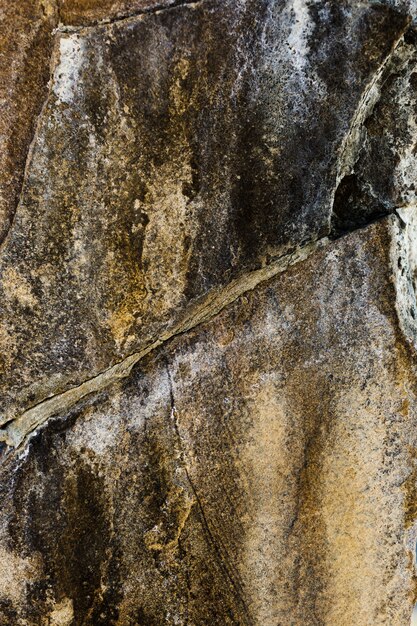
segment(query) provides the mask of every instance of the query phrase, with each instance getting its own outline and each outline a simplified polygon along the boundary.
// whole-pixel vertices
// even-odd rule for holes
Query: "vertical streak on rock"
[[[397,216],[392,225],[392,232],[391,261],[396,288],[396,308],[400,326],[412,349],[417,350],[417,224],[417,207],[414,206],[397,210]]]
[[[58,21],[57,8],[54,0],[20,0],[16,2],[1,0],[0,5],[0,195],[0,243],[4,240],[13,218],[19,198],[29,146],[33,137],[36,121],[45,98],[49,76],[49,65],[52,52],[52,32]]]
[[[290,581],[294,577],[297,566],[296,559],[284,558],[276,559],[276,554],[283,554],[283,548],[289,540],[302,496],[299,490],[300,485],[297,479],[301,473],[303,465],[303,442],[294,435],[296,426],[283,405],[283,400],[277,397],[273,383],[263,386],[252,409],[253,429],[250,441],[243,454],[241,462],[251,476],[253,505],[253,517],[245,542],[244,569],[251,574],[252,579],[247,591],[256,624],[280,624],[286,606],[289,615],[297,600],[295,590],[290,588],[285,592],[281,590],[279,608],[276,601],[276,589],[280,587],[280,581],[285,576]],[[283,523],[277,523],[283,516],[283,509],[288,507],[290,510]],[[283,494],[279,498],[274,494]]]
[[[194,484],[187,466],[186,452],[183,445],[180,427],[175,403],[174,388],[172,377],[168,360],[164,359],[169,383],[169,388],[171,407],[171,416],[181,452],[181,461],[183,465],[186,476],[200,513],[203,527],[205,531],[208,541],[212,548],[218,560],[219,567],[224,573],[236,595],[236,599],[241,606],[245,617],[245,625],[252,626],[256,623],[252,618],[245,601],[245,593],[238,572],[233,570],[230,564],[230,560],[224,547],[215,536],[210,527],[210,523],[205,513],[203,502]]]

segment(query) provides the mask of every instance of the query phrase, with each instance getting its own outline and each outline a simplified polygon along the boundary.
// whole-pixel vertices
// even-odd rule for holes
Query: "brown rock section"
[[[172,6],[180,3],[176,0],[58,0],[60,9],[60,16],[62,23],[73,26],[90,25],[102,21],[110,21],[123,18],[128,16],[161,8]]]
[[[405,342],[395,310],[396,237],[402,226],[397,218],[390,218],[338,241],[238,299],[208,323],[174,340],[143,360],[128,378],[53,420],[33,440],[21,458],[6,457],[2,472],[1,546],[10,565],[10,576],[0,578],[1,604],[5,623],[43,624],[46,616],[67,615],[67,625],[198,624],[368,626],[372,624],[403,626],[410,618],[415,590],[411,551],[415,543],[416,384],[414,347]]]
[[[403,34],[410,31],[410,16],[385,4],[348,3],[330,10],[325,2],[309,7],[294,1],[266,3],[260,0],[205,0],[100,26],[57,34],[54,70],[49,99],[42,113],[19,209],[0,261],[0,319],[1,423],[7,422],[32,405],[92,377],[150,343],[189,314],[189,308],[249,270],[257,270],[288,251],[331,233],[335,189],[356,159],[362,143],[364,123],[377,99],[391,59],[404,54],[411,68],[416,64],[415,44]],[[394,166],[390,161],[383,171],[390,178]],[[358,214],[367,216],[366,208],[359,202]],[[392,110],[401,109],[401,102],[391,101]],[[412,100],[415,92],[404,87],[404,93]],[[412,136],[405,144],[412,156]]]
[[[30,144],[34,134],[36,121],[47,93],[47,84],[50,74],[49,66],[52,48],[52,30],[57,24],[58,18],[55,0],[0,0],[0,245],[8,231],[16,209],[22,184],[25,164]]]

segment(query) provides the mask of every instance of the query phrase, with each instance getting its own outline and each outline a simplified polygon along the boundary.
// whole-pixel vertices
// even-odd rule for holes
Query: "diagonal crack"
[[[405,45],[405,36],[412,26],[412,21],[410,16],[395,40],[390,49],[364,89],[351,121],[349,128],[340,147],[337,165],[336,182],[332,196],[331,207],[328,218],[330,233],[337,234],[334,224],[338,219],[334,209],[337,193],[340,188],[342,181],[351,175],[358,159],[365,140],[364,131],[366,122],[373,112],[381,97],[381,91],[384,84],[392,74],[408,63],[414,51]]]
[[[224,287],[213,290],[190,309],[180,322],[155,339],[141,350],[128,356],[120,362],[75,387],[43,400],[6,424],[0,430],[0,440],[16,449],[20,448],[28,439],[33,432],[51,417],[69,409],[86,396],[104,389],[116,381],[127,377],[135,365],[148,354],[173,338],[194,328],[211,319],[246,292],[253,290],[261,283],[268,280],[295,263],[305,259],[317,249],[328,244],[328,237],[297,248],[258,270],[253,271],[234,280]],[[399,36],[391,50],[366,89],[341,149],[335,191],[341,176],[345,174],[353,164],[360,145],[361,129],[367,117],[372,110],[378,98],[380,85],[383,78],[385,68],[403,39],[405,30]],[[162,5],[103,23],[81,28],[82,30],[132,19],[144,14],[187,5],[192,6],[205,1],[174,0],[170,5]],[[25,173],[30,164],[42,113],[47,104],[52,86],[50,79],[48,94],[37,122],[37,127],[28,156]],[[368,222],[362,225],[357,225],[347,232],[339,233],[332,232],[333,238],[347,234],[361,226],[368,226]],[[56,51],[51,57],[51,73],[55,64]],[[75,27],[66,27],[69,33],[80,29]],[[330,221],[333,215],[333,209],[330,213]],[[377,95],[370,95],[375,90]]]
[[[126,357],[121,361],[74,387],[43,400],[3,425],[0,429],[0,441],[18,451],[24,447],[33,433],[52,417],[67,411],[88,395],[102,391],[114,383],[129,376],[134,366],[146,356],[171,340],[213,319],[224,309],[246,293],[252,291],[262,284],[296,264],[305,260],[317,251],[326,247],[332,241],[327,237],[310,242],[289,252],[261,268],[240,276],[225,286],[218,288],[207,294],[188,310],[181,320],[142,349]],[[344,237],[357,230],[388,217],[384,216],[344,233],[337,238]]]
[[[175,337],[184,333],[210,320],[245,293],[254,290],[257,286],[284,271],[289,267],[309,257],[313,252],[326,246],[329,241],[326,237],[318,241],[309,243],[302,247],[296,249],[266,266],[241,276],[224,287],[214,290],[208,294],[189,311],[180,322],[157,338],[141,350],[130,355],[118,363],[75,387],[46,399],[32,407],[0,429],[0,441],[4,441],[8,445],[16,449],[22,446],[33,432],[50,418],[69,409],[86,396],[104,389],[116,381],[126,378],[137,363],[151,352]]]

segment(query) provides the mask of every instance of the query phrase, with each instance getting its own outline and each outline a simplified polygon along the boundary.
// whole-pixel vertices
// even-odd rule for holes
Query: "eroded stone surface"
[[[27,0],[6,4],[0,0],[2,40],[0,147],[0,234],[7,234],[0,251],[0,626],[201,626],[205,625],[296,626],[401,626],[408,625],[416,593],[413,559],[417,536],[417,431],[416,427],[417,265],[416,173],[417,42],[415,2],[200,0],[191,3],[172,0]],[[50,56],[52,76],[45,100]]]
[[[1,478],[0,544],[10,553],[10,584],[0,591],[3,619],[36,625],[60,611],[71,616],[70,624],[232,624],[281,625],[323,624],[343,626],[379,624],[402,626],[410,619],[414,592],[411,551],[415,537],[416,394],[414,349],[399,330],[390,253],[399,222],[392,218],[346,237],[242,297],[208,323],[170,342],[140,363],[130,377],[52,421],[35,437],[20,461],[6,456]],[[24,583],[20,572],[31,566],[31,578]]]
[[[261,266],[287,250],[329,233],[335,188],[355,161],[362,135],[360,129],[378,97],[383,70],[395,49],[407,49],[409,68],[414,61],[414,39],[402,39],[410,24],[410,15],[387,4],[348,3],[335,5],[319,3],[205,0],[100,26],[57,35],[55,68],[49,98],[39,122],[39,130],[14,226],[3,248],[1,264],[1,346],[2,394],[1,421],[6,422],[24,409],[89,378],[147,344],[186,314],[189,306],[213,288],[222,287],[239,274]]]

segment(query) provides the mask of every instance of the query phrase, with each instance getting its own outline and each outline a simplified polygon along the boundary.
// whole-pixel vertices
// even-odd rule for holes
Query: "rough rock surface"
[[[112,24],[56,34],[54,67],[49,96],[42,112],[14,226],[4,245],[0,262],[2,331],[0,335],[2,380],[0,418],[5,423],[30,406],[82,382],[142,348],[178,324],[198,300],[249,270],[259,268],[285,252],[332,232],[333,201],[338,184],[350,171],[363,140],[363,127],[378,96],[382,79],[399,55],[409,74],[415,62],[414,38],[403,36],[410,31],[410,15],[382,4],[351,3],[335,8],[256,0],[206,0],[117,21]],[[413,140],[408,135],[408,117],[400,130],[406,134],[400,150],[410,153],[410,168],[414,163]],[[384,135],[391,160],[398,159],[397,132],[392,146],[389,134]],[[416,100],[412,81],[401,89],[411,108]],[[396,174],[390,161],[384,171],[391,178]],[[359,206],[359,213],[366,216],[370,209]],[[396,111],[399,103],[390,101],[391,111]],[[378,214],[393,208],[378,208]]]
[[[91,397],[65,415],[55,417],[33,440],[23,458],[6,457],[1,477],[3,506],[0,518],[2,549],[11,568],[6,580],[0,580],[4,615],[15,623],[41,624],[43,618],[65,607],[74,619],[67,624],[370,624],[406,624],[411,614],[415,584],[405,541],[407,528],[415,542],[416,381],[410,348],[399,331],[389,254],[396,253],[396,217],[350,235],[243,295],[211,321],[159,348],[136,366],[130,377]],[[30,584],[22,584],[30,570]]]
[[[257,626],[401,626],[408,624],[416,597],[414,558],[417,529],[417,388],[416,369],[417,187],[417,8],[413,2],[270,0],[70,0],[11,3],[0,0],[0,12],[6,26],[0,84],[5,115],[0,121],[2,201],[0,219],[4,235],[0,250],[0,626],[252,625]]]
[[[111,21],[125,17],[178,4],[178,0],[59,0],[60,19],[65,25],[76,26],[96,24],[102,21]]]

